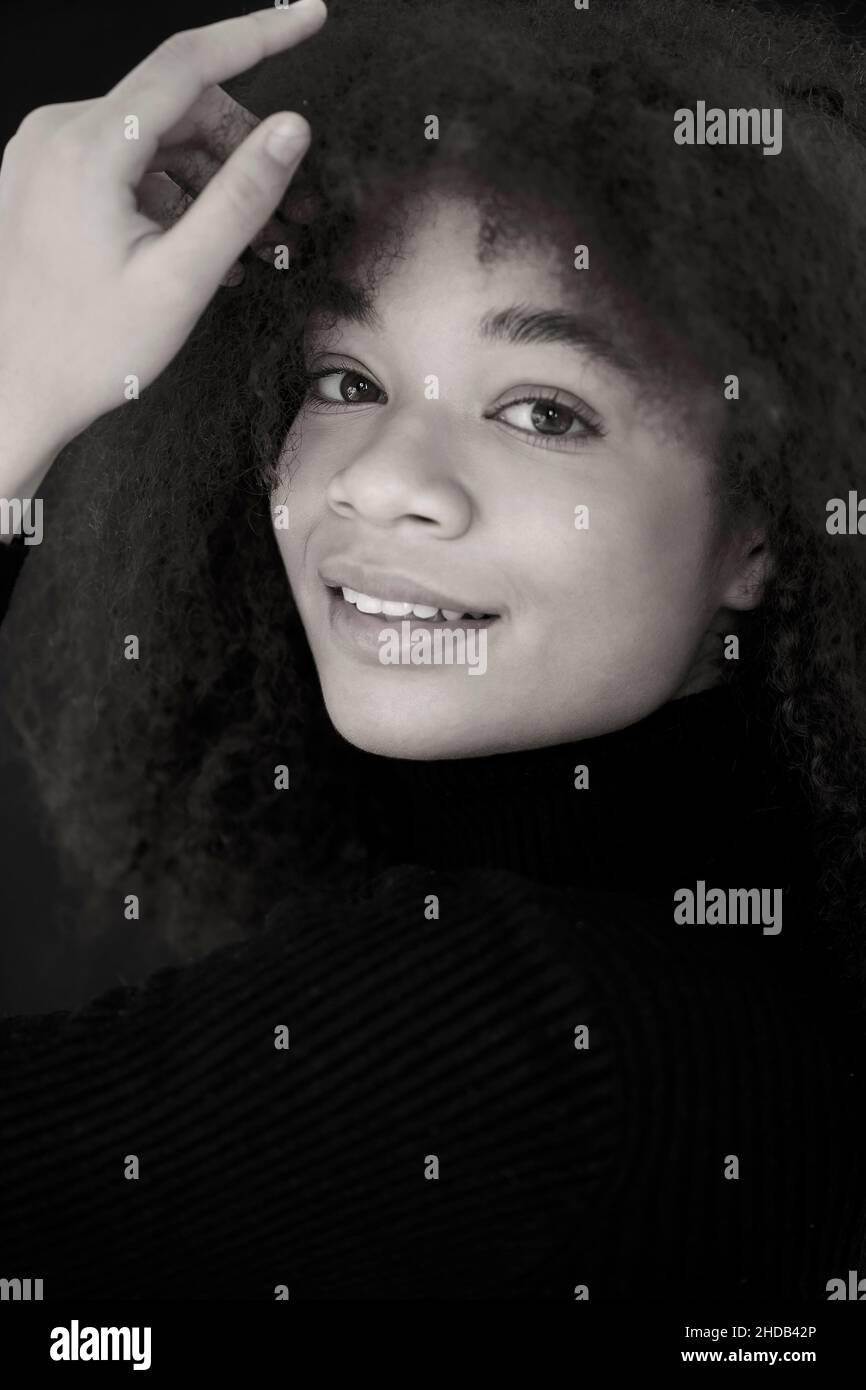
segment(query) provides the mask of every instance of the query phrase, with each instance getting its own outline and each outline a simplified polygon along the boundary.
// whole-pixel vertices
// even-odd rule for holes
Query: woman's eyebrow
[[[486,341],[501,341],[513,344],[563,344],[594,356],[630,379],[642,378],[641,363],[608,335],[598,320],[570,312],[520,304],[485,313],[479,323],[480,336]],[[372,296],[358,285],[341,280],[334,280],[316,310],[333,316],[333,322],[357,323],[374,331],[382,327],[373,305]]]
[[[598,322],[566,311],[545,309],[522,305],[514,305],[504,309],[489,312],[482,317],[479,326],[480,336],[487,340],[502,341],[514,344],[564,344],[596,356],[621,373],[633,377],[640,375],[640,366],[636,359],[614,342],[605,332]]]
[[[374,309],[371,295],[361,287],[343,280],[334,279],[325,288],[323,293],[312,306],[310,316],[325,315],[331,318],[336,323],[342,321],[359,324],[374,330],[382,327],[381,323]]]

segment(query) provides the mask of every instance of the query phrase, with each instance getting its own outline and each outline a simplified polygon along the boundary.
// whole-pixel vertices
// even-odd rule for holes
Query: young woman
[[[860,55],[820,26],[729,6],[669,0],[662,7],[370,2],[346,8],[300,3],[175,37],[102,99],[34,112],[8,149],[2,175],[2,489],[21,504],[19,536],[5,551],[8,590],[27,553],[25,498],[44,498],[44,539],[19,576],[2,634],[8,703],[67,851],[92,877],[87,921],[162,942],[175,966],[70,1013],[5,1020],[3,1232],[6,1262],[44,1277],[46,1295],[197,1298],[674,1299],[697,1291],[746,1299],[829,1297],[859,1259],[863,1200],[864,584],[856,497],[865,394],[858,340],[866,302]]]

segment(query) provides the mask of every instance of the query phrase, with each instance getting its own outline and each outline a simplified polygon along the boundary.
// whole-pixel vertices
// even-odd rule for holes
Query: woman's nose
[[[404,524],[421,526],[445,539],[458,537],[468,529],[472,516],[472,499],[456,468],[454,451],[448,447],[448,433],[431,421],[421,430],[391,428],[331,478],[327,491],[328,504],[338,515],[363,520],[372,525],[389,528]]]

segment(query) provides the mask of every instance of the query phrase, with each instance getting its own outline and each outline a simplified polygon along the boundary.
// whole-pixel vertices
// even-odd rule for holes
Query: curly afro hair
[[[749,717],[766,725],[779,757],[801,783],[812,810],[827,919],[849,925],[852,950],[866,971],[862,941],[866,773],[864,540],[827,534],[827,501],[858,487],[866,396],[861,339],[866,316],[866,178],[863,144],[863,48],[842,40],[828,21],[792,17],[742,1],[668,0],[661,6],[614,0],[588,8],[505,0],[332,0],[330,23],[304,47],[272,59],[229,86],[256,115],[296,108],[309,118],[314,137],[296,186],[316,211],[298,230],[289,274],[248,256],[243,285],[221,289],[180,354],[140,401],[100,420],[66,450],[45,484],[46,542],[23,576],[2,637],[6,700],[64,847],[90,874],[97,922],[121,892],[146,893],[157,929],[187,958],[253,929],[274,900],[299,886],[355,873],[356,855],[338,787],[316,676],[272,533],[270,498],[286,433],[305,393],[301,341],[308,312],[331,296],[337,260],[394,194],[446,174],[470,187],[484,209],[482,256],[530,225],[579,226],[603,253],[603,274],[663,342],[688,343],[690,361],[719,383],[732,371],[740,378],[740,400],[730,403],[718,456],[718,491],[726,507],[759,507],[766,518],[774,571],[764,602],[743,622],[740,660],[724,669]],[[768,158],[759,148],[675,146],[673,112],[701,100],[712,106],[783,109],[784,152]],[[292,797],[274,791],[275,764],[291,766]],[[141,659],[123,660],[123,639],[137,634]],[[424,138],[428,115],[439,116],[439,140]],[[660,360],[670,376],[683,367],[675,352]]]

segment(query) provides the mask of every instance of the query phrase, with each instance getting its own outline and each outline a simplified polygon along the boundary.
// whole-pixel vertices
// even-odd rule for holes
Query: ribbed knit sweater
[[[756,730],[724,689],[676,700],[629,729],[580,744],[439,764],[383,759],[345,747],[346,786],[367,840],[370,873],[355,892],[316,892],[276,905],[256,936],[97,999],[81,1010],[0,1022],[0,1277],[43,1278],[45,1297],[225,1299],[362,1299],[673,1300],[703,1294],[740,1299],[827,1298],[826,1283],[856,1265],[866,1184],[863,1012],[830,942],[815,924],[806,815]],[[760,924],[692,925],[675,921],[674,894],[701,881],[710,887],[784,889],[783,930],[768,935]],[[10,587],[18,559],[0,554]],[[576,767],[588,768],[588,786],[575,787]]]

